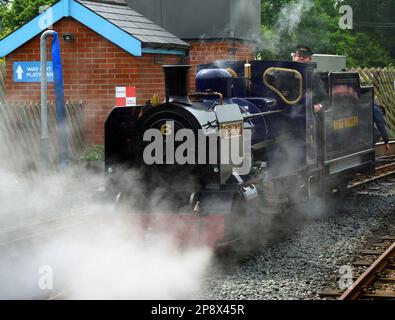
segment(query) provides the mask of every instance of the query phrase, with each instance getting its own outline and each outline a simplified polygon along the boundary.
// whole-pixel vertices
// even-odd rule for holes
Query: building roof
[[[82,4],[94,12],[112,23],[141,41],[144,47],[162,48],[164,47],[171,48],[178,47],[184,49],[188,48],[189,44],[183,41],[154,23],[126,5],[118,4],[119,5],[104,3],[93,1],[77,0]]]
[[[0,57],[4,57],[34,37],[41,33],[55,23],[65,17],[71,17],[75,19],[86,26],[131,54],[135,56],[140,56],[145,52],[183,55],[190,45],[166,31],[127,6],[124,5],[122,0],[111,0],[120,2],[110,4],[91,1],[79,0],[60,0],[48,9],[0,41]]]
[[[101,3],[114,4],[127,6],[128,5],[126,1],[127,0],[90,0],[92,1]]]

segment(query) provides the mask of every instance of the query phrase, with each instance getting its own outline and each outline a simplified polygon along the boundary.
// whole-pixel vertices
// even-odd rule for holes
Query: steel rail
[[[35,238],[38,238],[42,236],[48,235],[52,233],[82,224],[88,220],[86,216],[77,215],[72,215],[68,215],[61,218],[45,220],[40,222],[29,224],[16,229],[5,232],[0,233],[0,249],[1,248],[17,242],[24,241]],[[1,238],[11,234],[15,234],[16,236],[10,239],[8,238],[3,240]],[[39,226],[43,230],[36,231]],[[46,230],[44,227],[52,227]],[[54,223],[55,227],[50,225]]]
[[[389,260],[395,257],[395,241],[366,271],[365,271],[337,300],[354,300],[358,299],[362,295],[364,295],[364,290],[377,278],[377,274],[383,271],[387,266],[390,262]],[[373,298],[375,294],[370,294],[369,297]]]
[[[348,189],[354,189],[361,186],[371,182],[375,181],[395,175],[395,162],[393,163],[387,164],[376,168],[375,172],[375,176],[369,177],[361,181],[351,182],[348,187]]]
[[[9,229],[4,231],[0,229],[0,237],[4,235],[6,235],[13,232],[25,232],[26,230],[38,227],[44,226],[48,224],[62,222],[60,221],[65,221],[71,218],[72,219],[77,217],[79,218],[82,216],[79,214],[67,214],[69,215],[65,215],[54,218],[55,217],[48,217],[44,219],[37,221],[33,221],[32,223],[28,223],[23,225],[14,226],[16,225],[5,226]]]

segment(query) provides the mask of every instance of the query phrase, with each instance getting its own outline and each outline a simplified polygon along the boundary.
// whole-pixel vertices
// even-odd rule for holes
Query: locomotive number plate
[[[220,127],[221,131],[221,137],[227,139],[233,138],[234,137],[238,137],[243,135],[243,124],[239,122],[235,123],[223,124],[222,123]]]

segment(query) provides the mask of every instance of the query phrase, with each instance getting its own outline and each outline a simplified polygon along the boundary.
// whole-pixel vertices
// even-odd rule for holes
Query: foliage
[[[336,40],[337,45],[336,47],[338,52],[347,56],[347,63],[349,67],[380,67],[389,66],[395,62],[389,55],[388,51],[383,48],[378,41],[373,40],[368,34],[360,32],[354,33],[346,32],[341,35],[336,34],[332,37]]]
[[[84,151],[80,158],[80,160],[85,161],[104,161],[104,146],[102,145],[91,145]]]
[[[265,59],[290,59],[290,54],[298,43],[304,43],[312,47],[315,52],[334,54],[346,54],[349,67],[357,66],[372,67],[380,67],[391,64],[395,64],[395,43],[394,39],[395,23],[394,15],[395,9],[395,0],[261,0],[262,24],[262,40],[258,47],[259,51],[258,57]],[[45,5],[51,5],[59,0],[0,0],[0,38],[4,37],[36,16],[39,12],[39,7]],[[340,30],[338,23],[341,16],[338,9],[342,5],[349,5],[353,8],[354,20],[353,30]]]
[[[39,14],[39,10],[40,6],[51,5],[59,0],[0,0],[0,38],[4,37],[13,31],[29,21]]]
[[[395,58],[395,41],[393,41],[395,32],[395,19],[394,15],[395,11],[395,0],[346,0],[348,1],[343,0],[342,3],[346,3],[352,7],[354,12],[354,28],[355,32],[362,32],[368,35],[371,39],[375,39],[380,45],[383,48],[389,52],[393,59]]]
[[[296,45],[302,43],[311,47],[316,53],[337,54],[343,54],[347,56],[348,66],[382,67],[395,62],[395,52],[391,51],[395,41],[388,41],[389,37],[388,33],[378,33],[377,28],[383,25],[372,22],[372,26],[377,26],[368,30],[358,17],[369,11],[369,6],[363,3],[367,0],[352,0],[348,1],[334,0],[262,0],[262,40],[259,55],[262,59],[281,59],[288,60]],[[339,27],[339,20],[342,15],[339,11],[339,5],[350,4],[354,12],[354,30],[344,30]],[[384,8],[390,9],[394,6],[395,0],[385,0],[380,4],[379,9],[370,6],[370,14],[372,21],[383,19],[383,13],[387,13],[385,20],[393,19]],[[384,24],[389,28],[390,24]],[[367,10],[362,10],[360,6]],[[391,29],[392,34],[395,29]]]

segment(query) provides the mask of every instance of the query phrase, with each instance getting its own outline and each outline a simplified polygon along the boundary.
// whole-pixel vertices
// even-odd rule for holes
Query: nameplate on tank
[[[339,130],[348,128],[352,128],[357,127],[359,123],[359,119],[358,116],[350,116],[350,117],[334,120],[333,121],[333,130]]]
[[[231,123],[221,124],[220,126],[221,134],[222,138],[229,139],[234,137],[238,137],[243,135],[243,123],[241,122],[234,122],[236,123]]]

